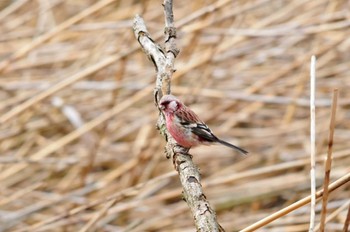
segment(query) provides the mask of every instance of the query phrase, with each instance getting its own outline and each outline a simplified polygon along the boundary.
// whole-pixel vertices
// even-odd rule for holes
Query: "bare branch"
[[[148,57],[154,64],[156,68],[160,68],[165,66],[165,59],[166,61],[165,55],[160,46],[155,43],[151,38],[143,19],[138,15],[136,15],[134,19],[134,22],[133,27],[135,36],[139,42],[141,44],[144,51]]]
[[[157,124],[158,128],[167,141],[166,150],[166,154],[167,158],[173,157],[173,162],[176,170],[178,171],[180,180],[183,187],[183,196],[185,200],[190,208],[195,220],[197,231],[224,231],[217,222],[215,212],[211,207],[204,194],[200,180],[200,174],[198,169],[192,160],[192,156],[188,153],[188,149],[182,147],[178,145],[168,132],[165,126],[165,121],[164,117],[160,112]],[[174,25],[174,18],[172,8],[172,0],[165,0],[163,5],[165,17],[165,53],[154,41],[151,37],[142,18],[136,14],[134,21],[133,28],[136,37],[146,54],[156,67],[157,76],[154,94],[156,106],[158,106],[158,102],[163,95],[171,93],[171,80],[172,76],[175,71],[174,66],[175,59],[179,52],[176,46],[176,29]]]

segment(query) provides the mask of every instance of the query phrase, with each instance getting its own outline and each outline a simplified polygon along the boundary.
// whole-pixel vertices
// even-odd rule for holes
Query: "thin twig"
[[[86,223],[84,227],[80,230],[79,231],[79,232],[83,232],[92,231],[92,230],[94,226],[98,221],[101,218],[105,215],[106,215],[108,211],[113,205],[117,203],[118,199],[116,198],[113,199],[107,203],[106,203],[104,207],[99,211],[90,219],[88,223]]]
[[[315,76],[316,68],[316,60],[315,56],[311,56],[310,77],[310,117],[311,119],[310,132],[311,160],[310,179],[311,177],[311,196],[310,217],[310,222],[309,231],[312,232],[314,231],[315,217],[315,211],[316,197],[315,195],[316,189],[315,164],[316,143],[315,139],[316,133],[315,129],[316,125],[315,118],[315,84],[316,74]]]
[[[32,50],[43,43],[47,41],[62,31],[66,29],[70,26],[78,22],[94,13],[104,7],[114,2],[116,0],[104,0],[100,1],[76,15],[75,15],[62,23],[47,33],[37,38],[30,43],[23,47],[19,49],[8,59],[0,63],[0,73],[4,71],[11,63],[19,59],[27,54]]]
[[[157,182],[161,181],[165,179],[170,178],[176,174],[174,172],[170,172],[152,179],[146,182],[140,183],[129,188],[124,189],[110,196],[109,196],[105,199],[97,199],[92,202],[72,209],[66,212],[64,212],[58,215],[48,218],[45,220],[39,222],[26,228],[23,228],[23,230],[18,230],[18,232],[27,231],[34,231],[45,226],[46,225],[56,222],[65,218],[71,217],[83,211],[88,209],[99,205],[100,204],[106,204],[111,201],[117,201],[121,199],[125,196],[134,194],[142,188],[147,185],[150,185]]]
[[[150,93],[152,88],[148,87],[133,95],[128,101],[125,101],[118,105],[105,112],[92,120],[68,134],[51,144],[40,150],[31,156],[33,160],[38,160],[43,158],[47,156],[58,149],[70,143],[81,136],[95,128],[116,115],[120,113],[142,99]]]
[[[27,109],[38,103],[44,99],[71,85],[84,78],[98,71],[128,55],[136,51],[136,47],[131,47],[125,54],[119,55],[110,56],[101,61],[96,64],[89,67],[67,78],[44,91],[40,92],[36,95],[24,102],[18,105],[9,111],[4,114],[0,116],[0,124],[2,124],[13,118]]]
[[[344,223],[343,232],[348,232],[349,225],[350,223],[350,203],[349,205],[347,215]]]
[[[24,5],[29,1],[27,0],[22,0],[18,1],[15,1],[10,5],[0,12],[0,21],[1,21],[6,18],[6,17],[14,12]]]
[[[346,209],[350,202],[350,200],[347,201],[341,206],[334,211],[328,216],[325,219],[325,223],[328,223],[329,222],[337,216],[344,210]],[[315,231],[320,231],[320,228],[321,224],[317,224],[319,225],[315,226]],[[324,196],[323,197],[324,199]]]
[[[320,223],[320,232],[323,232],[325,229],[325,223],[327,210],[328,194],[328,187],[330,180],[330,176],[332,160],[332,154],[333,142],[335,123],[336,112],[338,95],[338,89],[334,89],[333,94],[332,103],[332,107],[330,123],[329,129],[328,148],[327,159],[325,165],[325,171],[323,188],[324,190],[324,194],[322,200],[322,207]]]
[[[311,202],[311,195],[308,196],[282,209],[277,212],[272,214],[265,218],[241,230],[241,232],[246,232],[255,231],[260,228],[281,217],[305,205]],[[349,182],[350,180],[350,173],[347,173],[347,174],[337,180],[329,185],[328,190],[329,194],[335,190],[341,186]],[[323,190],[319,190],[321,191],[316,192],[315,197],[319,198],[323,196]]]

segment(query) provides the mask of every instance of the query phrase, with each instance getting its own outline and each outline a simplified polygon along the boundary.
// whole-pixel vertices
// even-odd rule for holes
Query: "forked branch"
[[[200,174],[195,164],[193,163],[192,158],[187,149],[177,145],[175,141],[168,132],[165,125],[165,117],[159,112],[159,117],[157,126],[161,133],[165,138],[167,142],[166,148],[166,155],[168,158],[172,157],[175,168],[178,172],[181,183],[183,187],[183,196],[185,200],[190,208],[194,218],[197,231],[206,231],[208,232],[223,231],[222,227],[217,223],[216,214],[205,197],[200,181]],[[156,70],[156,84],[154,92],[155,103],[157,107],[160,99],[163,95],[171,93],[171,80],[172,76],[175,71],[174,66],[175,59],[179,52],[176,46],[176,29],[174,26],[174,20],[172,6],[172,0],[165,0],[163,5],[165,17],[165,51],[157,44],[154,41],[149,33],[143,20],[140,16],[136,15],[134,19],[133,29],[136,37],[147,56],[154,63]]]

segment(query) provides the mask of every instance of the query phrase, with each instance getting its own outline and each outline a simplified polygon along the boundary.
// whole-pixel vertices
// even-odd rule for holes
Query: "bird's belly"
[[[187,148],[198,145],[198,140],[197,136],[192,133],[190,129],[187,129],[181,126],[177,126],[173,123],[171,124],[167,124],[167,127],[169,132],[179,145],[180,145]]]

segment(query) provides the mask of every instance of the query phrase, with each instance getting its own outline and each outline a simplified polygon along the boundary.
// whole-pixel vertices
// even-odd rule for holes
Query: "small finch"
[[[241,148],[222,140],[215,136],[205,123],[199,119],[199,118],[196,114],[173,95],[165,95],[160,99],[159,107],[165,115],[166,121],[166,126],[169,132],[178,144],[186,148],[190,148],[201,144],[208,145],[215,143],[219,143],[236,150],[243,154],[247,154],[248,152]]]

